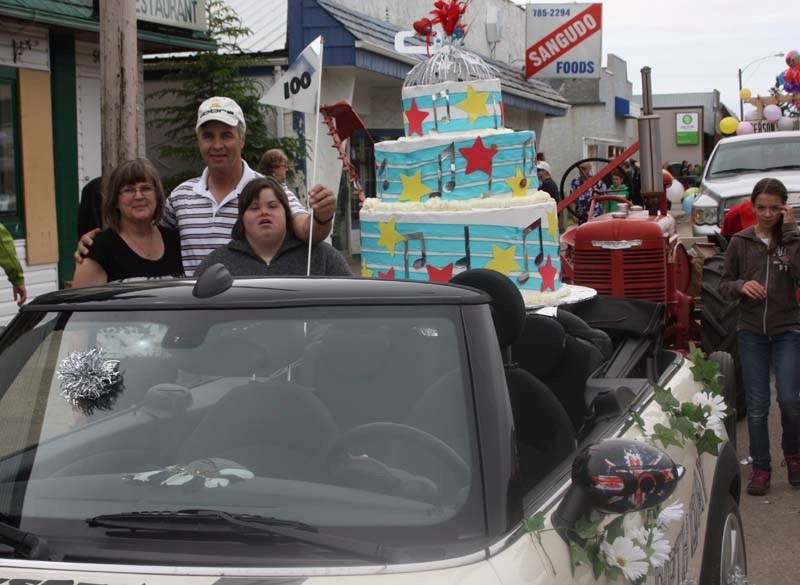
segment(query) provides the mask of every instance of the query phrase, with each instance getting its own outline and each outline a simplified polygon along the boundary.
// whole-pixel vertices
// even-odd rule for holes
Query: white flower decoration
[[[657,528],[652,528],[649,532],[651,537],[650,546],[653,550],[653,552],[649,558],[650,564],[655,568],[661,567],[670,558],[671,546],[669,542],[665,537],[665,533]]]
[[[680,502],[675,502],[661,511],[657,518],[657,523],[658,527],[663,528],[668,526],[673,523],[681,520],[683,516],[683,504]]]
[[[647,554],[629,538],[621,536],[617,538],[610,544],[605,540],[600,544],[600,548],[606,559],[609,566],[618,568],[622,570],[624,576],[629,580],[634,581],[646,575],[648,571]]]
[[[712,395],[706,392],[696,392],[692,398],[692,403],[702,408],[709,420],[715,418],[721,421],[726,416],[726,407],[724,399],[721,395]]]
[[[624,516],[622,524],[625,536],[635,542],[641,545],[647,544],[648,532],[646,528],[644,528],[642,518],[639,513],[629,513]]]

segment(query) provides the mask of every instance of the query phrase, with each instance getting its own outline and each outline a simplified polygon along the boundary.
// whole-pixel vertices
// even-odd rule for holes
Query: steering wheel
[[[382,439],[402,439],[409,440],[434,455],[457,474],[459,482],[463,485],[470,483],[471,471],[469,466],[454,449],[437,437],[419,429],[401,423],[381,422],[362,424],[341,434],[321,456],[323,469],[328,469],[337,456],[349,447],[361,443],[373,444]]]

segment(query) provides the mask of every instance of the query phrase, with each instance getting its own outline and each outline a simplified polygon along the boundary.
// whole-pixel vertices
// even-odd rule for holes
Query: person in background
[[[782,426],[782,445],[789,483],[800,488],[800,343],[800,308],[796,296],[797,282],[800,278],[800,235],[791,207],[787,205],[788,196],[786,187],[777,179],[766,178],[757,182],[751,194],[751,201],[757,224],[734,235],[726,251],[723,276],[719,287],[724,298],[739,301],[739,315],[737,324],[739,352],[745,389],[752,473],[747,486],[747,494],[763,496],[769,490],[771,481],[771,460],[768,427],[770,400],[770,370],[773,370]]]
[[[201,261],[215,248],[226,244],[230,239],[231,228],[236,220],[239,195],[246,184],[261,175],[250,168],[241,156],[245,143],[246,125],[241,107],[229,97],[217,96],[206,99],[199,107],[196,125],[198,148],[206,166],[201,176],[184,181],[173,190],[165,205],[164,224],[179,231],[185,274],[192,274]],[[312,216],[295,197],[289,197],[294,231],[298,238],[307,242],[312,234],[315,242],[324,240],[330,232],[337,199],[332,190],[321,185],[314,185],[308,193],[315,226],[311,228]],[[90,232],[82,237],[75,255],[76,261],[80,263],[91,245],[94,234]]]
[[[638,161],[632,158],[629,160],[631,169],[630,176],[630,183],[631,189],[630,200],[633,205],[642,205],[641,190],[641,182],[640,167]]]
[[[608,195],[613,195],[618,197],[622,197],[626,199],[630,199],[630,190],[626,182],[626,174],[622,169],[618,167],[611,174],[611,184],[608,191]],[[611,212],[616,211],[618,207],[618,203],[614,201],[609,201],[606,205],[606,211]]]
[[[238,216],[233,228],[231,242],[212,251],[200,264],[194,275],[199,278],[213,264],[223,264],[232,276],[283,276],[287,275],[306,276],[308,245],[296,238],[291,220],[291,210],[285,191],[275,177],[256,178],[246,185],[238,201]],[[311,246],[311,276],[353,276],[348,263],[338,251],[324,241]]]
[[[735,234],[748,227],[755,225],[757,220],[750,199],[744,202],[730,208],[724,217],[720,232],[722,236],[729,239]]]
[[[160,178],[154,166],[147,159],[134,159],[119,164],[109,175],[103,186],[103,222],[106,228],[95,236],[94,243],[83,262],[77,265],[72,283],[74,288],[128,279],[176,277],[183,274],[181,258],[180,240],[177,230],[160,226],[164,211],[165,197]]]
[[[88,182],[81,191],[81,197],[78,212],[78,219],[77,234],[81,235],[96,229],[102,227],[102,200],[101,189],[102,177],[96,177]]]
[[[259,172],[265,176],[273,176],[282,186],[288,197],[294,197],[295,195],[289,188],[286,182],[289,165],[289,161],[288,157],[282,149],[275,148],[267,150],[262,156],[259,162]]]
[[[593,210],[589,209],[591,200],[594,195],[605,195],[607,192],[607,187],[603,181],[598,181],[593,187],[582,194],[573,204],[574,211],[577,217],[578,224],[585,223],[590,217],[594,217],[602,213],[602,204],[596,203]],[[590,162],[584,162],[579,165],[579,177],[575,178],[571,183],[570,194],[575,191],[593,176],[592,170],[592,166]]]
[[[18,256],[16,250],[12,236],[4,225],[0,223],[0,266],[5,273],[12,286],[14,299],[20,307],[27,300],[27,291],[24,281],[24,272]]]
[[[551,168],[548,162],[542,160],[537,163],[537,175],[540,185],[539,189],[546,192],[557,202],[561,200],[559,189],[557,185],[551,176]]]

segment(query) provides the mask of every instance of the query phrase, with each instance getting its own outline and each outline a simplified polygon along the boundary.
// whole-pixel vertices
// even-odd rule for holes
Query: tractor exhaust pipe
[[[664,189],[662,169],[662,158],[660,144],[660,117],[653,114],[651,76],[651,68],[647,66],[641,69],[643,105],[642,113],[638,121],[638,126],[640,149],[640,156],[641,196],[645,207],[651,216],[657,216],[661,206],[662,213],[666,214],[666,200],[664,196]]]

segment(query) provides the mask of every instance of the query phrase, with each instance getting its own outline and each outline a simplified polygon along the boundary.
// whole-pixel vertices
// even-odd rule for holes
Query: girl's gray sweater
[[[305,276],[307,271],[307,261],[308,245],[287,233],[281,246],[269,264],[257,255],[247,240],[232,240],[227,244],[214,250],[203,260],[195,271],[194,276],[198,277],[213,264],[221,263],[226,267],[232,276]],[[329,244],[323,242],[312,246],[311,276],[353,276],[351,269],[342,255]]]

